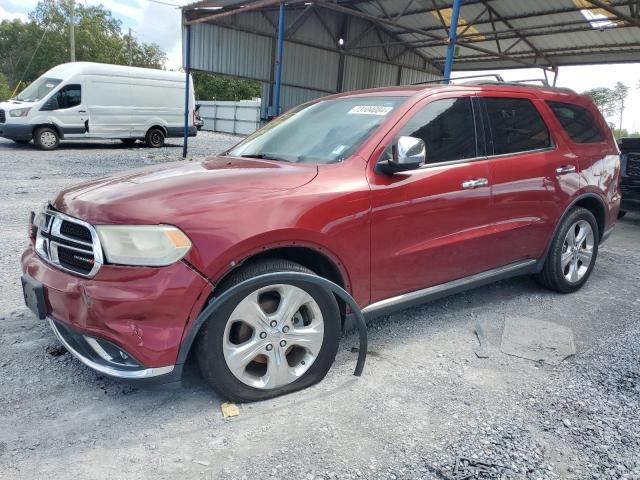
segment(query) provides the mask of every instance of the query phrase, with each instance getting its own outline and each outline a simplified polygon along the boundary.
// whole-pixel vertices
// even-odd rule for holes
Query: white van
[[[132,144],[138,140],[144,140],[149,147],[162,147],[166,137],[182,137],[184,132],[185,77],[182,73],[133,67],[83,62],[77,62],[58,65],[48,71],[32,83],[13,99],[0,104],[0,136],[22,143],[27,143],[32,140],[41,149],[50,150],[56,148],[61,140],[108,139],[120,139],[126,144]],[[193,82],[190,77],[189,117],[188,134],[193,137],[198,133],[195,124],[195,105]]]

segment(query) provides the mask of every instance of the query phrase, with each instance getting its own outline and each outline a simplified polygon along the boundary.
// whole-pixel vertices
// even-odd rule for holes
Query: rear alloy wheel
[[[558,229],[552,243],[542,271],[537,276],[538,281],[545,287],[563,293],[573,292],[582,287],[592,272],[597,256],[599,240],[599,231],[595,218],[591,212],[583,208],[578,207],[573,209],[563,220]]]
[[[281,283],[250,287],[232,298],[204,325],[200,335],[197,348],[199,362],[204,378],[223,396],[234,401],[255,401],[273,397],[304,388],[322,379],[329,369],[336,355],[340,332],[340,313],[334,296],[320,287],[311,287],[306,284]],[[225,289],[259,274],[289,271],[313,273],[307,269],[295,263],[283,260],[272,260],[257,263],[244,268]]]
[[[165,140],[165,135],[163,130],[157,127],[152,127],[154,128],[149,129],[145,137],[145,141],[148,147],[155,148],[159,148],[164,146]]]
[[[38,128],[34,134],[34,142],[40,149],[45,150],[53,150],[58,146],[59,142],[59,138],[58,134],[56,130],[50,127],[42,127]]]

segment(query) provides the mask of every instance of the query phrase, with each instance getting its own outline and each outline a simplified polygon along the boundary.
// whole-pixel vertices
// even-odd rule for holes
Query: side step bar
[[[366,318],[373,318],[424,303],[467,290],[478,287],[511,277],[534,273],[538,270],[536,260],[525,260],[463,278],[393,297],[373,303],[362,309]]]

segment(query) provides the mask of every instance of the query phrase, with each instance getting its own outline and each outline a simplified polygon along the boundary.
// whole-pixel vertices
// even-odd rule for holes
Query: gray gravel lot
[[[179,142],[159,150],[125,147],[119,143],[65,144],[55,152],[43,152],[0,139],[0,229],[0,479],[187,478],[230,479],[284,478],[295,479],[361,478],[372,479],[449,479],[458,456],[503,466],[505,478],[557,479],[614,478],[640,479],[640,253],[640,215],[627,215],[601,250],[592,278],[580,292],[565,296],[542,290],[528,277],[502,282],[375,320],[370,325],[370,353],[363,377],[351,377],[356,355],[349,350],[358,343],[354,335],[345,336],[334,367],[323,382],[307,390],[270,401],[240,406],[240,416],[225,420],[220,413],[221,400],[202,381],[195,367],[188,370],[184,388],[149,392],[114,382],[85,368],[67,353],[56,356],[58,344],[52,333],[23,306],[19,284],[19,256],[26,242],[26,214],[67,185],[84,179],[151,163],[180,160]],[[572,329],[578,354],[555,366],[505,355],[499,349],[505,319],[516,316],[558,323]],[[191,158],[196,159],[221,150],[238,140],[233,137],[204,133],[191,141]],[[490,357],[481,360],[473,352],[478,343],[473,331],[477,321],[486,328]]]

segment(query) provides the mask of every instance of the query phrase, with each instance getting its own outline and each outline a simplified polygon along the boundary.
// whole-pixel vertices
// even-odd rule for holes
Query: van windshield
[[[62,80],[51,78],[41,77],[33,82],[15,97],[15,100],[26,102],[35,102],[42,99],[58,85],[63,81]]]
[[[407,97],[351,97],[326,100],[301,106],[284,114],[250,136],[227,153],[231,156],[313,163],[335,163],[343,160],[355,152],[360,146]]]

